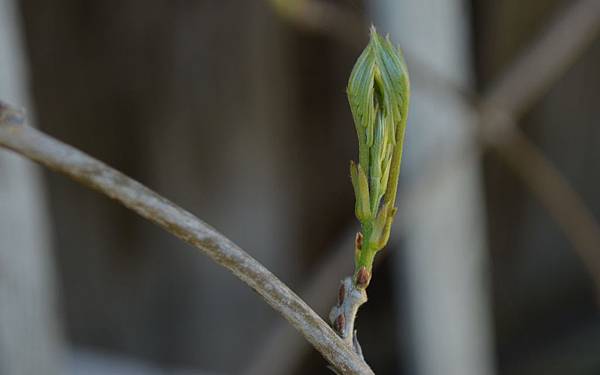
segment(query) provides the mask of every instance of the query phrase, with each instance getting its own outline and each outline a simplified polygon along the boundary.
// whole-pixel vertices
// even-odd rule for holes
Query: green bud
[[[367,177],[361,165],[357,165],[351,160],[350,168],[352,183],[354,188],[356,201],[355,212],[358,219],[362,222],[370,219],[371,215],[369,192]]]
[[[410,88],[407,68],[400,50],[392,45],[388,37],[383,39],[372,26],[369,43],[358,59],[351,74],[347,90],[348,97],[358,137],[359,153],[359,165],[351,164],[351,174],[356,197],[356,215],[361,223],[367,244],[372,249],[380,249],[387,243],[394,214],[396,210],[394,207],[402,153],[402,147],[408,110]]]
[[[390,235],[391,225],[397,209],[390,206],[388,202],[383,205],[378,214],[374,222],[373,227],[371,234],[371,242],[373,250],[377,251],[383,248],[387,244]]]

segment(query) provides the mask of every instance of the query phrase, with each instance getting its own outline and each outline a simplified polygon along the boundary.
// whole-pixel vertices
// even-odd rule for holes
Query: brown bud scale
[[[355,240],[355,246],[356,250],[360,250],[362,249],[363,241],[363,237],[362,233],[358,232],[356,235]]]
[[[341,314],[335,319],[334,323],[334,326],[335,330],[339,333],[343,333],[343,332],[345,325],[345,318],[343,314]]]
[[[343,304],[345,296],[345,288],[344,284],[341,284],[338,293],[338,305],[340,306]]]
[[[356,279],[356,283],[357,287],[362,288],[366,288],[370,280],[371,275],[370,274],[364,266],[363,265],[358,272]]]

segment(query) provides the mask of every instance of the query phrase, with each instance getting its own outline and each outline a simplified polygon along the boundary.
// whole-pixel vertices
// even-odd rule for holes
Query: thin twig
[[[334,287],[353,265],[353,259],[349,250],[353,247],[351,238],[356,231],[356,225],[352,225],[341,233],[334,243],[333,248],[317,268],[308,273],[312,276],[310,280],[306,280],[306,285],[299,294],[317,313],[326,314],[334,299]],[[288,372],[292,369],[296,368],[301,359],[306,353],[307,344],[301,338],[283,322],[279,322],[263,344],[257,346],[257,350],[250,363],[244,370],[244,375],[274,375]]]
[[[358,310],[363,304],[367,302],[367,294],[365,289],[358,288],[351,275],[343,279],[340,283],[338,291],[338,299],[337,303],[331,310],[329,316],[330,322],[334,328],[341,336],[348,346],[352,347],[356,353],[364,359],[361,347],[358,341],[355,328],[355,322]]]
[[[342,374],[374,374],[367,364],[359,358],[311,308],[266,268],[228,239],[187,211],[177,206],[141,184],[82,152],[26,125],[22,113],[0,102],[0,146],[14,151],[106,195],[186,242],[199,249],[217,263],[226,268],[261,295],[265,301],[285,318]]]

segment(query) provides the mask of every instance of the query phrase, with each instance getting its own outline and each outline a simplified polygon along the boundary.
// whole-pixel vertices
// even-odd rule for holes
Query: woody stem
[[[367,300],[367,296],[366,289],[370,281],[372,264],[376,252],[370,249],[368,239],[368,235],[363,237],[362,233],[357,233],[355,244],[355,251],[357,252],[354,276],[349,276],[342,280],[339,287],[337,304],[331,309],[329,317],[332,325],[335,330],[348,346],[352,347],[357,354],[364,358],[356,335],[356,331],[354,327],[358,310]]]

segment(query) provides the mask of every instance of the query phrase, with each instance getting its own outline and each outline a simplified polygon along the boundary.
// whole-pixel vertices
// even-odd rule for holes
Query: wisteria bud
[[[369,43],[358,59],[351,74],[347,90],[348,97],[358,137],[359,153],[358,163],[351,163],[351,176],[356,198],[356,215],[363,227],[363,234],[370,242],[366,245],[376,251],[385,246],[395,211],[394,207],[398,180],[409,99],[409,80],[406,65],[400,50],[392,45],[389,38],[382,38],[372,26]],[[364,228],[377,234],[374,238],[365,232]]]

